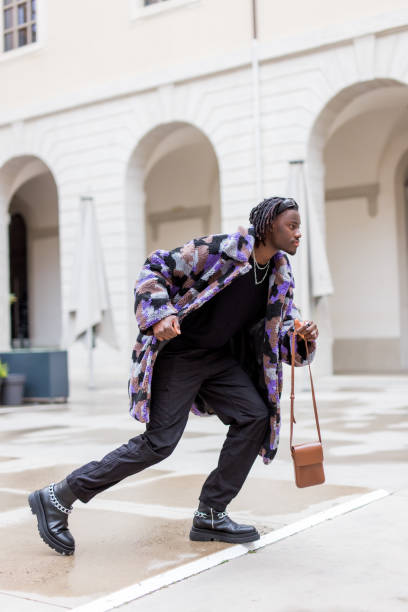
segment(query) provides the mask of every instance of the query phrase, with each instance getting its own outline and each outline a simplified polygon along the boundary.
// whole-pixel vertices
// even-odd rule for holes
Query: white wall
[[[259,8],[259,20],[260,38],[264,41],[271,41],[291,36],[305,35],[312,37],[314,32],[332,26],[342,26],[353,20],[364,19],[407,7],[406,0],[344,0],[338,2],[323,0],[309,0],[305,2],[299,0],[277,3],[270,0],[258,0]]]
[[[64,321],[71,288],[71,272],[79,219],[79,196],[90,188],[94,199],[103,245],[116,328],[123,355],[128,359],[135,334],[130,322],[132,286],[145,256],[144,227],[144,159],[137,159],[128,175],[130,159],[144,137],[159,127],[174,122],[185,122],[197,127],[210,139],[219,162],[221,201],[221,231],[235,230],[238,223],[247,223],[249,210],[256,203],[251,71],[247,60],[228,67],[221,52],[214,62],[212,70],[203,75],[201,62],[193,63],[189,69],[177,71],[174,57],[169,55],[168,70],[151,74],[149,87],[139,86],[138,59],[134,61],[131,86],[123,86],[118,66],[127,66],[127,55],[122,64],[115,62],[117,86],[108,88],[106,97],[96,103],[97,89],[89,79],[95,73],[95,83],[103,82],[103,54],[99,56],[100,65],[93,74],[86,57],[84,66],[89,86],[87,101],[79,105],[65,92],[63,78],[69,87],[85,88],[80,72],[71,76],[69,59],[56,55],[60,76],[51,77],[54,73],[46,51],[15,61],[29,80],[36,71],[38,87],[31,98],[40,102],[36,112],[25,121],[4,120],[0,126],[0,167],[11,158],[27,154],[37,155],[46,162],[57,182],[60,205],[60,239],[63,317]],[[290,159],[306,159],[307,167],[314,158],[320,162],[313,168],[313,197],[323,219],[323,168],[319,157],[326,135],[324,126],[318,125],[316,148],[309,147],[316,121],[329,106],[329,121],[331,125],[344,106],[376,82],[385,79],[407,82],[406,55],[408,32],[405,26],[388,28],[381,19],[376,28],[369,24],[364,36],[354,36],[344,27],[334,43],[319,47],[319,42],[311,42],[307,52],[287,53],[287,47],[267,55],[264,47],[260,75],[262,127],[263,196],[284,194]],[[17,69],[10,71],[11,62],[1,65],[1,74],[15,80],[7,102],[14,109],[23,99]],[[64,100],[55,102],[49,97],[51,82],[55,96],[60,91]],[[395,232],[388,213],[384,212],[391,239]],[[89,53],[95,61],[97,42],[96,38]],[[4,280],[2,280],[2,311],[5,311]],[[0,279],[4,278],[5,261],[1,261]],[[1,191],[5,173],[0,170]],[[204,0],[195,6],[210,6]],[[47,84],[42,83],[43,74],[47,74]],[[321,343],[326,342],[326,333],[322,334]],[[76,12],[79,3],[70,4]],[[42,95],[47,96],[47,107],[43,101]],[[90,10],[86,1],[84,11]]]
[[[38,0],[39,43],[30,48],[0,54],[0,66],[1,82],[9,84],[1,93],[0,111],[19,109],[27,104],[43,104],[57,98],[66,98],[77,92],[91,92],[94,87],[105,87],[112,81],[120,86],[121,79],[137,80],[156,71],[163,78],[170,66],[190,65],[195,72],[208,62],[223,62],[228,55],[243,56],[249,62],[249,47],[252,34],[251,0],[187,0],[183,3],[178,0],[165,0],[160,13],[148,7],[136,13],[132,8],[143,3],[139,0],[121,0],[113,3],[107,0]],[[336,3],[325,0],[295,0],[286,3],[258,0],[259,37],[262,43],[278,46],[288,38],[299,39],[304,35],[313,38],[314,32],[331,28],[337,31],[347,31],[351,22],[362,21],[406,8],[406,0],[346,0]],[[383,20],[378,17],[379,27]]]
[[[210,233],[217,233],[221,232],[220,223],[220,209],[217,161],[213,150],[208,142],[203,139],[202,142],[184,146],[163,157],[151,170],[145,181],[146,201],[146,214],[167,211],[180,207],[191,210],[200,207],[210,207],[211,211],[207,224],[201,219],[194,218],[177,221],[169,221],[159,224],[157,238],[154,238],[151,224],[147,222],[147,252],[160,248],[173,248],[182,244],[194,237],[198,237]]]
[[[58,237],[43,238],[31,241],[29,252],[29,302],[30,306],[29,313],[31,346],[38,347],[60,347],[61,341],[61,313],[59,244]]]
[[[374,219],[367,214],[367,203],[364,198],[327,202],[327,216],[329,259],[334,282],[335,292],[330,298],[330,305],[334,335],[334,339],[365,338],[380,338],[399,337],[399,302],[391,297],[397,290],[398,279],[396,274],[390,274],[389,269],[392,264],[393,236],[383,231],[382,220],[388,225],[389,221],[384,214]],[[384,291],[384,281],[388,287]]]
[[[105,0],[42,0],[38,10],[43,46],[34,50],[31,54],[13,56],[13,51],[3,55],[4,60],[0,64],[1,82],[8,82],[8,87],[1,93],[0,110],[21,108],[29,90],[31,103],[42,102],[95,86],[103,86],[122,77],[137,79],[154,71],[165,71],[170,64],[199,63],[207,57],[216,58],[235,51],[248,43],[251,36],[250,3],[245,0],[194,0],[177,10],[164,10],[159,14],[151,16],[151,11],[147,9],[143,18],[132,18],[131,2],[124,0],[114,2]],[[169,0],[164,9],[172,8]]]
[[[182,245],[195,237],[203,236],[206,233],[204,224],[202,220],[198,218],[196,219],[187,219],[175,221],[167,221],[162,223],[159,228],[156,240],[150,240],[149,248],[149,252],[158,249],[171,249]]]

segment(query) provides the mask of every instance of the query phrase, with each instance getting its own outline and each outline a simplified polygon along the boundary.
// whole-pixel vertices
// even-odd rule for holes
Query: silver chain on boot
[[[194,512],[194,516],[196,516],[200,518],[206,518],[209,516],[205,513],[197,510]]]
[[[53,483],[49,485],[49,494],[51,502],[59,511],[67,515],[71,513],[73,509],[73,506],[70,506],[70,508],[67,508],[61,504],[55,495],[54,489],[55,483]]]
[[[193,515],[196,516],[200,518],[209,518],[208,514],[204,512],[196,510]],[[219,520],[229,515],[226,513],[228,512],[224,511],[222,512],[216,512],[216,518]],[[214,509],[210,508],[211,516],[212,528],[214,528],[214,517],[213,510]]]

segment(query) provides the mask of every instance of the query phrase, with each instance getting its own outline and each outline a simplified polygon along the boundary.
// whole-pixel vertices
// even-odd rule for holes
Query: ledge
[[[197,64],[196,60],[174,65],[167,69],[157,69],[148,74],[125,75],[101,85],[94,84],[46,101],[41,101],[15,109],[0,112],[0,128],[18,121],[30,120],[48,115],[104,102],[126,96],[139,94],[168,84],[196,80],[229,71],[251,66],[251,48],[248,43],[232,53],[204,59]],[[399,31],[408,31],[408,8],[396,11],[392,11],[361,21],[352,21],[342,26],[335,26],[300,37],[299,36],[280,39],[272,43],[263,41],[259,46],[259,58],[261,62],[278,61],[293,56],[324,50],[331,47],[349,44],[356,37],[374,33],[376,37]],[[192,4],[201,0],[165,0],[169,2]],[[171,8],[178,8],[183,5],[176,4]],[[152,7],[143,7],[140,11]]]
[[[15,60],[25,56],[28,54],[37,52],[44,48],[43,44],[39,42],[35,42],[13,49],[9,51],[2,51],[0,54],[0,63]]]
[[[325,200],[339,200],[359,198],[363,198],[367,199],[368,205],[368,212],[371,217],[375,217],[378,213],[378,196],[380,189],[379,183],[358,185],[329,189],[325,191]]]

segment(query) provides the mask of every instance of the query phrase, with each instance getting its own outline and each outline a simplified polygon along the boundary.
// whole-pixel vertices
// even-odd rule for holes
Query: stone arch
[[[307,149],[307,164],[309,191],[318,211],[322,226],[328,234],[328,253],[332,252],[332,264],[335,250],[333,222],[337,232],[341,231],[341,211],[338,202],[346,202],[351,227],[356,227],[354,240],[363,233],[367,233],[367,249],[369,245],[370,231],[378,242],[381,219],[390,242],[395,231],[394,215],[397,204],[397,198],[393,184],[392,203],[384,197],[384,184],[381,174],[384,155],[397,123],[404,112],[408,101],[408,89],[404,83],[396,79],[382,78],[353,84],[341,90],[322,107],[311,129]],[[334,370],[341,371],[354,368],[354,364],[347,360],[347,351],[354,352],[361,368],[366,361],[366,370],[389,369],[395,371],[404,366],[401,360],[397,325],[393,326],[390,338],[386,338],[382,331],[374,330],[372,339],[368,335],[368,329],[362,331],[360,344],[357,330],[350,330],[350,338],[345,337],[345,325],[340,339],[336,337],[338,321],[332,319],[336,297],[336,271],[334,271],[335,295],[331,299],[325,298],[316,306],[317,315],[322,321],[324,352],[326,360],[334,359]],[[358,141],[366,137],[370,120],[377,140],[366,148],[366,178],[362,174],[359,185],[357,164],[350,174],[351,152],[346,142],[352,145],[354,152],[358,150]],[[365,265],[353,247],[354,258],[342,262],[350,268],[339,282],[337,296],[345,293],[346,274],[356,278],[356,266],[361,275],[373,272],[376,259],[373,252],[373,265]],[[369,327],[368,318],[364,316],[364,304],[358,293],[353,293],[348,282],[351,300],[354,295],[356,302],[356,319],[360,318],[363,326]],[[391,245],[387,252],[390,267],[398,270],[398,253]],[[333,164],[336,141],[338,154],[342,151],[342,162],[336,169],[338,177],[343,176],[337,186]],[[380,356],[385,350],[389,356],[388,363],[381,366]],[[389,313],[393,322],[402,318],[395,312]],[[350,244],[354,244],[351,231],[346,237]],[[387,105],[396,111],[386,113]],[[377,112],[378,121],[377,125],[372,121]],[[359,164],[364,158],[363,152],[358,158]],[[348,310],[346,304],[337,311]],[[384,310],[378,299],[377,308]],[[368,202],[368,211],[361,212]],[[353,335],[355,339],[355,347],[351,346]],[[328,201],[332,212],[328,215]],[[350,311],[345,315],[350,322]],[[357,127],[361,132],[357,138]],[[350,184],[346,186],[347,176]],[[348,141],[344,140],[348,132]],[[375,353],[379,356],[376,362]]]
[[[176,121],[158,125],[149,131],[139,140],[130,157],[127,167],[125,186],[126,227],[128,260],[128,274],[129,286],[135,282],[135,271],[140,268],[148,252],[158,248],[173,248],[196,236],[220,231],[221,208],[220,195],[220,180],[218,159],[213,145],[207,135],[193,124],[183,121]],[[134,328],[133,316],[130,323]]]
[[[4,246],[1,250],[1,294],[5,296],[2,308],[2,330],[1,345],[7,348],[10,344],[16,347],[26,346],[35,347],[59,347],[61,343],[61,288],[59,254],[59,225],[58,192],[54,176],[47,164],[37,156],[26,154],[8,159],[0,169],[1,241]],[[26,265],[28,282],[24,283],[21,277],[23,268],[16,266],[15,253],[19,252],[18,245],[9,244],[9,224],[14,215],[19,215],[24,220],[27,231]],[[9,308],[9,293],[18,293],[18,300]],[[18,322],[25,311],[26,320],[20,332]],[[18,241],[18,234],[12,232],[11,238]],[[10,324],[10,315],[13,321],[12,330]]]

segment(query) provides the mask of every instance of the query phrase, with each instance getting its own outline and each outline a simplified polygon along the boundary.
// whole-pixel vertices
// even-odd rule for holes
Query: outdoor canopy
[[[114,348],[118,348],[113,322],[107,283],[103,260],[103,254],[98,233],[96,216],[92,197],[82,197],[80,201],[81,211],[81,219],[72,275],[72,289],[70,305],[70,319],[69,342],[73,343],[76,339],[86,339],[88,347],[90,372],[89,385],[93,386],[92,352],[96,337],[100,337]]]
[[[309,318],[311,310],[311,299],[324,297],[333,294],[333,285],[327,255],[324,236],[315,206],[308,196],[308,192],[303,161],[290,163],[289,175],[286,192],[287,196],[294,198],[299,205],[299,210],[301,217],[301,228],[302,236],[300,249],[293,259],[293,266],[296,285],[296,300],[302,307],[303,319]]]

